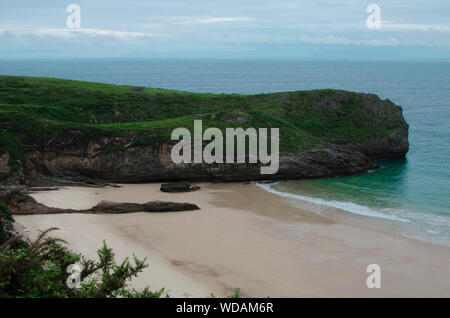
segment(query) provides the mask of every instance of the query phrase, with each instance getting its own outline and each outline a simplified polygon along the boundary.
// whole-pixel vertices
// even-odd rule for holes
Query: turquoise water
[[[320,61],[237,59],[142,59],[62,60],[0,60],[0,74],[15,75],[45,76],[110,83],[135,85],[201,92],[248,94],[323,88],[332,88],[374,93],[383,98],[388,98],[403,107],[404,115],[410,126],[410,150],[406,159],[380,162],[382,169],[368,174],[329,179],[282,182],[272,187],[271,190],[292,194],[319,204],[337,206],[349,212],[367,215],[377,218],[386,216],[394,222],[408,221],[445,244],[450,244],[450,62],[338,61]]]

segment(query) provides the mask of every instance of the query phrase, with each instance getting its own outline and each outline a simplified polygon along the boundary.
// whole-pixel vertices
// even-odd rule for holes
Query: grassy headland
[[[133,143],[108,145],[101,151],[106,152],[120,151],[132,146],[145,146],[156,143],[169,141],[172,130],[178,127],[193,129],[194,119],[202,119],[204,128],[217,127],[223,130],[227,127],[276,127],[280,128],[280,154],[296,154],[309,150],[323,148],[330,144],[355,145],[365,140],[384,138],[404,123],[400,108],[388,100],[382,101],[377,96],[329,89],[253,95],[191,93],[179,91],[46,78],[8,76],[0,76],[0,154],[9,152],[9,164],[13,171],[25,166],[24,147],[30,146],[23,140],[45,137],[49,138],[67,131],[79,131],[89,138],[97,139],[107,136],[132,136]]]

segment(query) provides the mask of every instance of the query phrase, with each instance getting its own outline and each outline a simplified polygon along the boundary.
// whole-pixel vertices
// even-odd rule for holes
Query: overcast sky
[[[0,0],[0,58],[43,57],[148,57],[156,56],[285,57],[340,59],[390,58],[396,59],[411,58],[427,58],[450,59],[450,0],[384,0],[376,1],[346,0],[174,0],[133,0],[125,1],[103,0]],[[369,4],[378,4],[381,9],[381,29],[369,29],[365,23],[369,15],[366,11]],[[72,3],[81,6],[81,29],[68,29],[66,21],[69,15],[66,8]]]

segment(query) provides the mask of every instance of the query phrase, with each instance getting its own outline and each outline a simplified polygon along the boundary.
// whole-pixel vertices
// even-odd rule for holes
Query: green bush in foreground
[[[11,213],[7,206],[4,203],[0,202],[0,244],[4,243],[7,240],[11,237],[11,233],[13,228],[12,224],[13,220]]]
[[[45,231],[34,241],[26,243],[13,236],[0,246],[0,297],[8,297],[45,298],[49,297],[60,298],[90,298],[139,297],[158,298],[162,296],[164,289],[152,293],[148,287],[143,290],[127,289],[128,283],[148,266],[146,259],[140,260],[134,256],[134,265],[127,258],[120,264],[115,263],[113,251],[104,243],[102,248],[98,250],[98,261],[90,260],[78,254],[74,254],[61,244],[62,240],[46,236],[49,232],[56,229],[52,228]],[[80,276],[81,283],[79,288],[70,288],[67,283],[70,274],[66,269],[73,263],[79,263],[83,269]],[[17,244],[18,239],[23,244]]]

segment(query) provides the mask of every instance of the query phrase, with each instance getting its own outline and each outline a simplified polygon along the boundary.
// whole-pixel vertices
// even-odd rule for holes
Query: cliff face
[[[315,178],[362,173],[378,167],[373,160],[403,157],[408,151],[408,126],[403,117],[401,108],[388,100],[381,100],[377,95],[331,90],[324,90],[255,95],[224,95],[200,94],[61,80],[0,76],[0,175],[2,182],[24,183],[40,175],[45,175],[79,180],[94,179],[118,182],[143,182],[180,180],[203,181],[234,181]],[[227,128],[280,128],[280,160],[278,173],[271,175],[261,175],[259,164],[176,164],[172,162],[170,134],[174,128],[185,127],[193,132],[193,123],[198,118],[204,122],[203,128],[216,127],[223,131]]]
[[[27,152],[27,158],[41,174],[82,180],[86,177],[114,182],[142,182],[183,180],[198,181],[240,181],[313,178],[337,176],[360,173],[378,168],[369,155],[375,154],[374,158],[388,158],[404,155],[407,150],[407,141],[394,139],[382,140],[382,147],[374,141],[367,141],[369,152],[365,154],[352,148],[334,145],[321,149],[303,152],[296,155],[281,155],[278,173],[271,175],[260,175],[260,164],[174,164],[171,158],[171,149],[174,143],[159,143],[147,146],[131,147],[124,150],[102,153],[103,146],[97,142],[90,140],[77,131],[73,131],[51,140],[42,140],[38,150]],[[129,139],[115,138],[103,138],[103,144],[118,143],[129,143]],[[377,152],[381,148],[383,152]]]
[[[255,180],[312,178],[360,173],[378,167],[369,158],[358,152],[345,150],[337,148],[329,148],[300,154],[296,156],[281,156],[278,173],[271,175],[260,175],[260,164],[174,164],[170,158],[170,146],[165,144],[129,149],[119,153],[106,154],[93,157],[72,154],[65,152],[59,152],[47,151],[43,153],[29,153],[28,155],[32,162],[37,157],[41,158],[36,166],[44,174],[62,177],[70,177],[76,180],[79,177],[86,177],[116,182],[141,182],[182,180],[199,181],[242,181]]]
[[[408,135],[409,127],[402,115],[402,109],[394,104],[389,100],[381,101],[376,95],[368,94],[364,94],[364,104],[371,114],[382,114],[382,116],[374,116],[375,124],[381,124],[380,120],[385,120],[389,118],[397,123],[392,131],[381,136],[371,137],[362,140],[357,146],[353,146],[352,148],[361,152],[372,159],[386,159],[404,157],[407,153],[409,149]]]
[[[365,140],[359,145],[352,148],[364,154],[373,159],[387,159],[403,157],[405,156],[409,149],[408,134],[408,130],[407,125],[406,127],[397,129],[393,132],[387,136],[383,138],[377,138]]]

